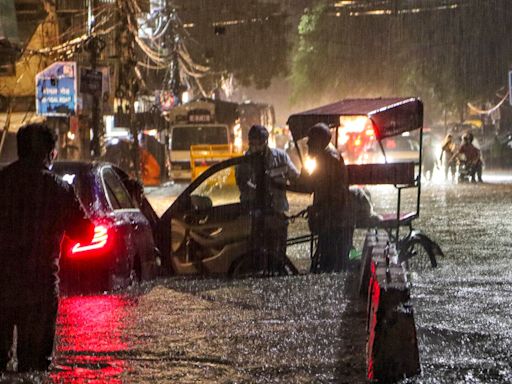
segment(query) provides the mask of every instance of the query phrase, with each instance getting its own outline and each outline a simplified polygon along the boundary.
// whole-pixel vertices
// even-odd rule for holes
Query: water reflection
[[[124,358],[129,347],[124,336],[124,328],[128,322],[129,307],[134,305],[134,300],[123,296],[106,295],[104,296],[83,296],[63,298],[60,303],[57,325],[57,336],[55,370],[49,375],[53,383],[121,383],[123,374],[127,368]]]

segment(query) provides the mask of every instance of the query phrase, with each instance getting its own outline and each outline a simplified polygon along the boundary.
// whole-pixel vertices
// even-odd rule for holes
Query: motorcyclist
[[[268,143],[269,134],[266,127],[259,125],[252,125],[248,133],[249,149],[245,155],[261,155],[263,163],[263,177],[258,177],[256,168],[249,166],[240,166],[236,168],[236,181],[240,191],[240,197],[242,205],[253,209],[257,199],[261,198],[263,212],[263,231],[257,234],[263,243],[270,256],[266,262],[271,273],[278,273],[282,271],[284,261],[286,257],[286,247],[288,223],[285,213],[289,208],[285,187],[289,181],[299,178],[299,173],[285,151],[275,148],[269,148]],[[258,191],[263,191],[263,196],[256,196]],[[258,188],[258,183],[263,183],[262,188]]]
[[[1,267],[0,272],[0,372],[6,369],[13,340],[13,329],[17,326],[17,348],[18,372],[48,369],[53,348],[58,301],[58,267],[60,243],[64,233],[76,241],[91,242],[94,228],[76,197],[72,186],[49,171],[56,154],[55,148],[57,137],[46,125],[32,124],[21,128],[17,133],[18,159],[0,171],[0,263]]]
[[[317,272],[338,272],[348,267],[349,253],[352,244],[353,226],[349,206],[348,174],[342,157],[330,143],[331,139],[331,131],[325,123],[318,123],[310,128],[307,135],[308,155],[316,161],[316,167],[309,176],[306,171],[302,173],[298,183],[304,191],[313,192],[313,205],[309,212],[310,230],[318,235],[318,250],[319,254],[318,265],[312,265],[312,271]]]
[[[449,161],[452,162],[458,159],[464,162],[467,169],[471,178],[472,183],[477,181],[482,182],[482,174],[483,162],[480,150],[473,145],[474,135],[471,132],[464,134],[462,138],[463,142],[459,149],[455,153]]]

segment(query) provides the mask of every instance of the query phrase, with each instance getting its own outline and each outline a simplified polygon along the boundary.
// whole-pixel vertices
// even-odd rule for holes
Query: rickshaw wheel
[[[435,256],[429,252],[425,245],[421,241],[413,240],[407,244],[406,252],[405,265],[408,271],[417,272],[428,270],[437,267],[437,262]]]

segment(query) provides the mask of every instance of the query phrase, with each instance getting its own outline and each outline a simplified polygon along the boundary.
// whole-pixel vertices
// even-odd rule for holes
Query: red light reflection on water
[[[56,358],[55,364],[56,369],[49,375],[54,383],[122,383],[121,375],[126,371],[126,362],[122,359],[128,349],[128,345],[124,339],[123,330],[129,311],[129,307],[133,305],[134,301],[125,297],[112,295],[103,296],[82,296],[62,298],[59,305],[59,311],[57,323]]]

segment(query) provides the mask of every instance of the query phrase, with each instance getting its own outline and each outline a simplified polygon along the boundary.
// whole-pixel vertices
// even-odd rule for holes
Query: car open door
[[[241,171],[252,172],[260,178],[263,174],[263,164],[261,156],[241,156],[214,165],[203,173],[184,190],[160,219],[159,237],[161,241],[162,262],[164,267],[177,274],[229,274],[234,262],[251,252],[253,235],[255,231],[255,221],[250,213],[262,208],[262,199],[256,198],[249,204],[241,200],[241,189],[236,180]],[[263,197],[261,183],[256,183],[254,190],[256,196]]]

